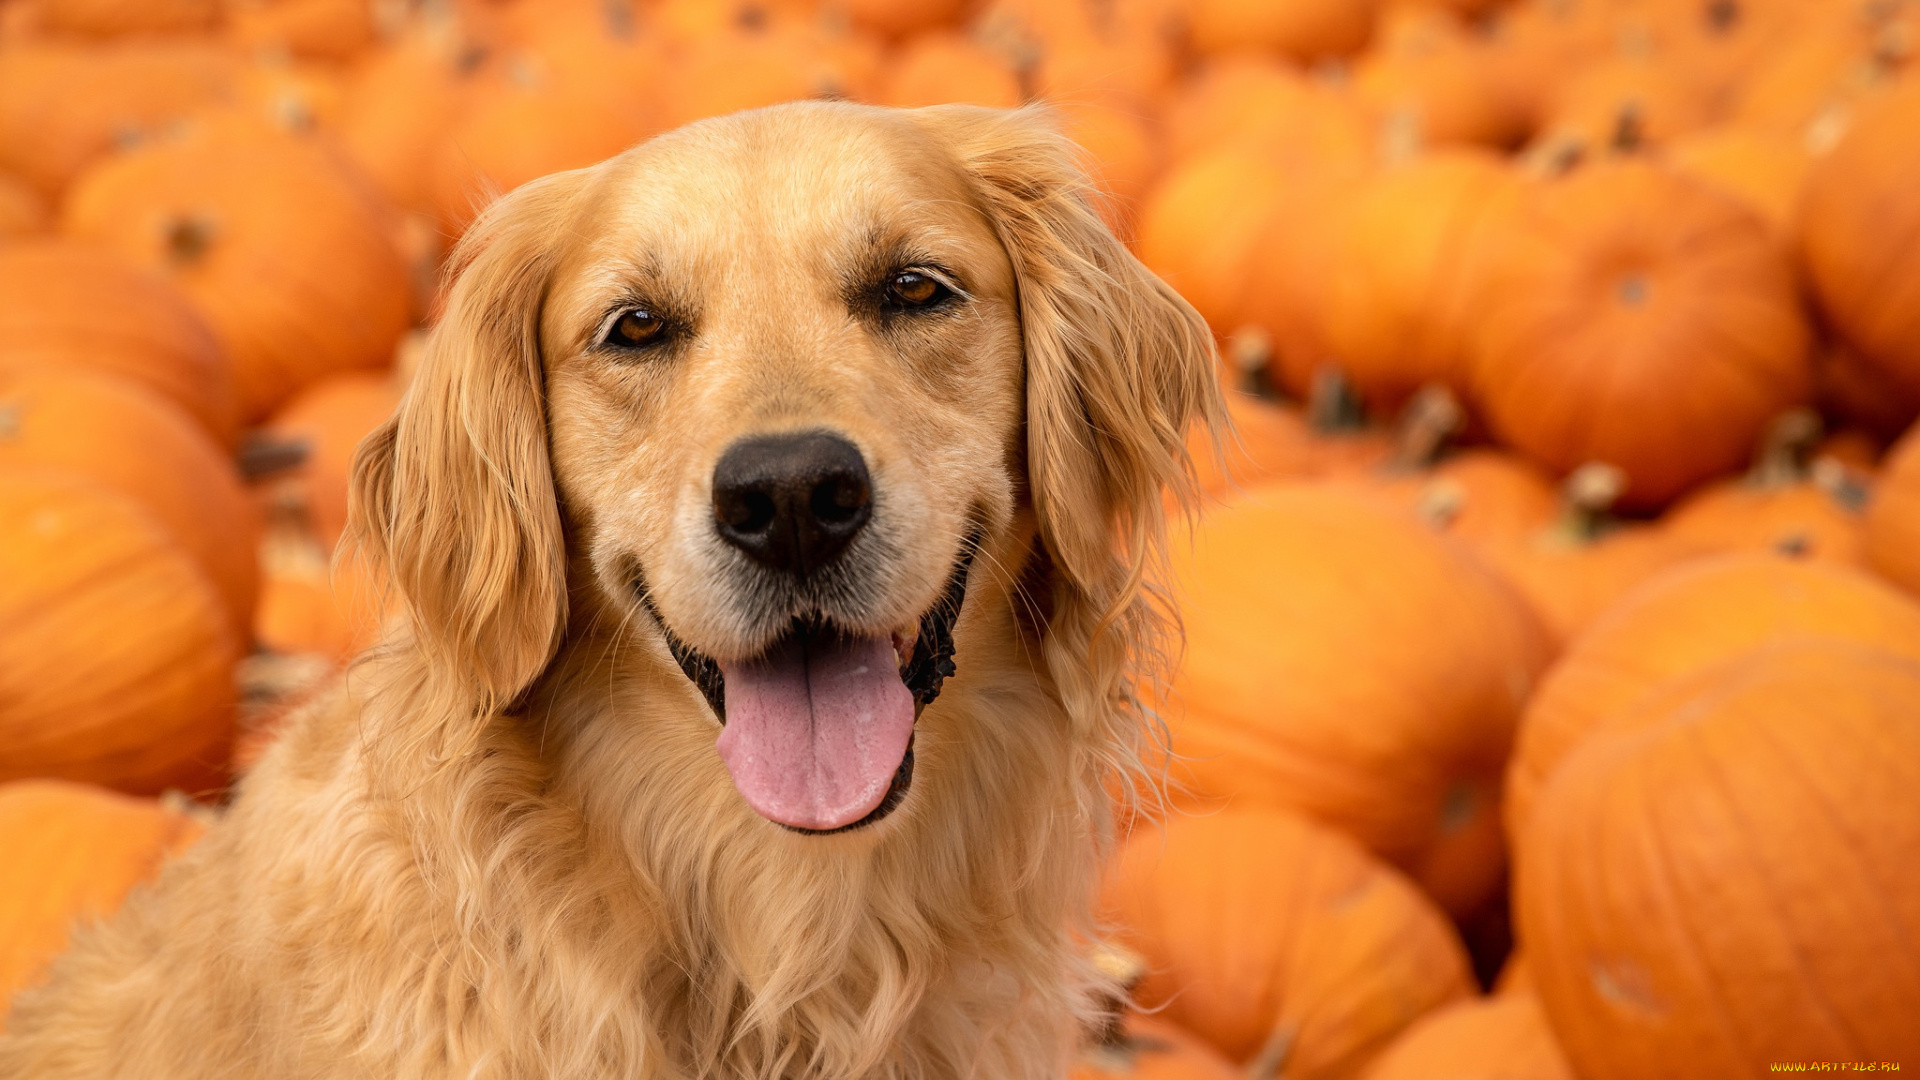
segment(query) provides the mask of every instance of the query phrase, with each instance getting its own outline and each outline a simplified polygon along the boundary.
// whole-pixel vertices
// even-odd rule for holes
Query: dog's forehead
[[[788,264],[857,255],[858,247],[905,241],[964,250],[992,239],[991,229],[953,155],[921,126],[899,112],[862,107],[817,103],[764,109],[703,122],[655,139],[609,164],[591,241],[595,256],[639,256],[666,272],[718,258],[749,263]]]

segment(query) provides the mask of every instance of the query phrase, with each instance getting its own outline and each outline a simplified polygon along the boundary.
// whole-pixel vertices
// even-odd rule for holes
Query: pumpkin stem
[[[1367,424],[1364,406],[1349,378],[1335,365],[1325,364],[1314,371],[1307,402],[1307,414],[1311,430],[1323,434],[1348,434],[1366,429]]]
[[[1278,1080],[1283,1074],[1297,1036],[1297,1027],[1283,1021],[1278,1023],[1266,1042],[1258,1053],[1246,1063],[1245,1069],[1251,1080]]]
[[[1793,486],[1808,480],[1812,455],[1824,433],[1821,417],[1809,408],[1796,408],[1780,414],[1768,425],[1745,479],[1747,485],[1756,489],[1769,490]]]
[[[297,468],[306,462],[311,452],[310,441],[298,438],[276,438],[262,431],[248,436],[237,452],[237,463],[243,478],[249,482],[270,477]]]
[[[1248,324],[1235,331],[1228,339],[1227,360],[1235,375],[1238,387],[1246,393],[1268,400],[1276,400],[1280,397],[1272,373],[1273,350],[1271,336],[1261,327]]]
[[[209,253],[217,236],[217,229],[212,221],[202,216],[188,215],[174,219],[166,228],[163,241],[168,260],[175,268],[187,268],[196,265]]]
[[[1561,488],[1561,513],[1547,534],[1550,541],[1568,546],[1579,547],[1589,545],[1617,527],[1619,522],[1610,511],[1626,489],[1627,477],[1624,471],[1611,464],[1592,462],[1581,466],[1568,475]]]
[[[1587,150],[1584,140],[1572,133],[1563,131],[1550,134],[1536,142],[1521,154],[1519,162],[1523,172],[1537,178],[1550,179],[1566,175],[1574,171],[1585,159]]]
[[[1837,458],[1821,455],[1811,462],[1808,472],[1810,481],[1846,510],[1853,513],[1864,513],[1870,498],[1870,489],[1853,470]]]
[[[1380,137],[1379,155],[1382,165],[1389,166],[1404,164],[1419,157],[1426,141],[1419,112],[1412,108],[1400,107],[1391,111],[1382,122]]]
[[[1615,153],[1630,154],[1639,152],[1645,148],[1645,122],[1641,103],[1634,101],[1627,101],[1622,104],[1616,115],[1610,144]]]
[[[1432,467],[1443,457],[1452,440],[1465,426],[1465,412],[1455,395],[1445,385],[1427,384],[1414,394],[1402,411],[1397,427],[1394,452],[1387,465],[1388,471],[1416,471]]]
[[[0,402],[0,440],[6,440],[18,437],[21,424],[21,407],[16,401]]]

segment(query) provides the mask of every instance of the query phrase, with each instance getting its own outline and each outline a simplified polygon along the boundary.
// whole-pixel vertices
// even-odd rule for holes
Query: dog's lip
[[[945,680],[956,673],[953,631],[966,597],[966,588],[971,566],[984,536],[977,527],[965,537],[948,579],[932,605],[912,624],[891,634],[901,678],[913,696],[915,723],[928,704],[938,697]],[[641,601],[661,629],[674,659],[706,700],[719,723],[725,725],[725,676],[718,662],[681,640],[655,606],[643,579],[635,579],[634,588]],[[788,830],[809,835],[826,835],[860,828],[882,820],[900,805],[912,780],[915,754],[911,736],[904,757],[879,805],[862,819],[837,828],[817,830],[781,825]],[[829,620],[813,619],[816,624],[832,625]]]

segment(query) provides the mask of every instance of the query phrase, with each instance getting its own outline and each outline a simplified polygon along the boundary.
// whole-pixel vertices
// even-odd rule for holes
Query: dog
[[[442,314],[397,415],[364,443],[354,469],[352,539],[390,584],[400,610],[384,640],[287,728],[204,839],[104,925],[81,931],[44,984],[19,996],[0,1047],[5,1078],[1030,1078],[1062,1076],[1107,987],[1088,957],[1092,883],[1114,836],[1115,794],[1152,789],[1140,766],[1158,744],[1141,699],[1178,636],[1155,582],[1169,490],[1191,488],[1188,431],[1223,423],[1213,340],[1203,320],[1105,228],[1074,149],[1039,111],[948,106],[909,111],[810,101],[697,122],[592,167],[535,180],[492,204],[456,250]]]

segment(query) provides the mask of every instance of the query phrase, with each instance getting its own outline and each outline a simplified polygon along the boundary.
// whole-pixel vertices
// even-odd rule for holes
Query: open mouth
[[[723,665],[683,642],[661,620],[672,654],[724,725],[716,746],[741,795],[761,816],[797,832],[824,834],[852,830],[882,820],[901,804],[913,779],[913,733],[921,710],[938,696],[945,680],[955,673],[953,628],[965,598],[967,575],[980,537],[968,537],[938,598],[910,631],[877,636],[857,633],[821,617],[798,618],[760,655]]]

